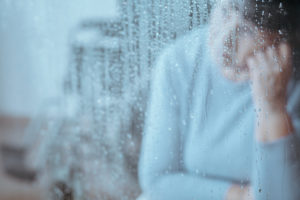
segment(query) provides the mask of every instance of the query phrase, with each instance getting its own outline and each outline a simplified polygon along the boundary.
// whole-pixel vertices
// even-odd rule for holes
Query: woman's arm
[[[257,116],[256,119],[256,133],[255,133],[257,141],[262,142],[272,142],[293,133],[294,129],[291,119],[286,109],[287,99],[287,87],[292,71],[291,50],[288,44],[282,44],[277,48],[273,48],[271,47],[267,48],[266,52],[260,52],[254,57],[250,58],[248,63],[250,68],[251,73],[253,98]]]
[[[293,119],[287,110],[287,84],[289,81],[291,73],[291,52],[289,46],[282,43],[278,49],[270,48],[265,52],[258,53],[255,57],[250,59],[248,63],[250,67],[251,71],[253,98],[257,114],[255,128],[256,142],[254,157],[253,180],[252,186],[255,198],[255,200],[267,200],[265,199],[279,200],[283,199],[292,200],[300,199],[300,192],[298,188],[300,184],[300,141],[294,126],[299,120]]]

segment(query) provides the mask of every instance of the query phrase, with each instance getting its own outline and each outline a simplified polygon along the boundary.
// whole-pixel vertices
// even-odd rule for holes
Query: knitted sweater
[[[254,139],[255,114],[249,82],[235,83],[223,77],[218,67],[212,62],[207,42],[208,28],[204,27],[192,33],[183,37],[165,51],[158,61],[153,74],[151,93],[146,119],[145,129],[139,166],[139,177],[143,192],[150,200],[223,200],[231,184],[251,185],[256,200],[300,200],[300,83],[294,76],[288,85],[288,102],[287,109],[291,116],[295,130],[295,133],[271,143],[259,143]]]

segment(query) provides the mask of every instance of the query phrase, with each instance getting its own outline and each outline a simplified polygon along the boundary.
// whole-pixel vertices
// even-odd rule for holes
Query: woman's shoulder
[[[162,70],[167,70],[170,76],[178,76],[181,78],[190,78],[195,66],[199,65],[198,61],[205,56],[206,46],[207,41],[208,29],[207,24],[200,27],[181,36],[174,42],[168,46],[163,50],[161,55],[157,61],[159,66],[155,66],[164,69]],[[159,65],[164,64],[164,67]]]
[[[175,42],[167,47],[164,52],[170,55],[172,54],[173,55],[178,59],[186,58],[184,59],[190,58],[187,60],[192,60],[196,59],[197,54],[199,54],[199,49],[201,52],[206,45],[208,32],[208,28],[207,25],[202,25],[202,26],[194,30],[188,32],[179,37]]]

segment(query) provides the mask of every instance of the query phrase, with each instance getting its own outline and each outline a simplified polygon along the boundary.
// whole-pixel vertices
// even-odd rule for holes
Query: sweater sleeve
[[[187,122],[183,118],[184,112],[182,106],[186,104],[183,99],[186,98],[181,92],[185,90],[179,76],[184,74],[180,72],[181,62],[178,58],[183,55],[178,55],[175,59],[174,54],[167,52],[162,56],[157,65],[153,74],[151,95],[146,115],[146,120],[139,166],[139,178],[143,193],[147,200],[188,200],[201,199],[220,200],[224,199],[225,194],[231,184],[227,182],[202,176],[190,174],[184,169],[183,158],[184,148],[183,146],[185,137],[184,128]]]
[[[300,131],[300,116],[299,118],[300,110],[300,86],[297,81],[290,97],[287,109],[291,116],[294,128],[294,132],[288,136],[271,143],[256,143],[255,148],[253,163],[254,168],[253,173],[253,189],[255,200],[300,200],[300,192],[299,188],[300,184]]]

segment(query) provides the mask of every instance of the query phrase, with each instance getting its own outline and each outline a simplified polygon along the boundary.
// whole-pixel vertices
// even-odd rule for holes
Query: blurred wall
[[[32,116],[36,112],[44,101],[50,98],[62,98],[62,88],[65,69],[68,63],[68,41],[73,28],[83,19],[106,18],[117,17],[118,15],[116,0],[50,0],[28,0],[24,1],[14,0],[1,0],[0,3],[0,114]]]

